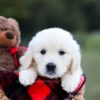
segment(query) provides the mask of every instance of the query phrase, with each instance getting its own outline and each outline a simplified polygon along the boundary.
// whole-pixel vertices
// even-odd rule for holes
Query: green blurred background
[[[85,94],[86,100],[100,100],[100,54],[100,0],[0,0],[0,15],[7,17],[12,17],[18,20],[19,21],[20,27],[22,34],[22,45],[28,45],[28,43],[32,36],[37,32],[45,28],[54,27],[60,27],[69,31],[72,32],[75,37],[80,44],[81,45],[82,57],[82,65],[85,73],[87,77],[86,90]]]

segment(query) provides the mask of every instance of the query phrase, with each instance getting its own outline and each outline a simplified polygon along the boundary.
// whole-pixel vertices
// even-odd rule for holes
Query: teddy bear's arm
[[[85,88],[85,84],[81,89],[73,99],[74,100],[85,100],[84,96]]]

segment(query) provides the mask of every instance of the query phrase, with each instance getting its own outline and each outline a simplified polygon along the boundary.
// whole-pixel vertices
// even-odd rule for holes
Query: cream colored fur
[[[81,66],[81,57],[79,44],[73,38],[72,34],[69,32],[65,30],[58,28],[48,28],[50,29],[46,29],[39,32],[33,37],[29,44],[28,49],[25,54],[20,60],[21,65],[20,76],[19,74],[19,79],[22,84],[26,86],[34,83],[38,75],[39,75],[51,78],[56,78],[60,77],[61,79],[61,84],[64,90],[68,92],[71,92],[75,90],[78,85],[81,75],[83,74]],[[55,73],[51,75],[46,72],[46,66],[50,61],[56,65],[56,68]],[[42,50],[44,49],[46,50],[46,54],[44,55],[41,54],[41,50]],[[65,54],[63,55],[59,55],[59,51],[61,50],[65,52]],[[35,62],[35,67],[34,65]]]

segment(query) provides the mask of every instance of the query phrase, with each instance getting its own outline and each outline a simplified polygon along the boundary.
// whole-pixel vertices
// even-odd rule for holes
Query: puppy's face
[[[74,45],[72,43],[72,36],[69,34],[64,33],[57,31],[59,32],[57,32],[53,30],[54,31],[43,31],[37,34],[30,43],[31,50],[32,48],[33,50],[32,49],[33,57],[37,65],[36,70],[37,68],[38,73],[43,76],[45,76],[51,78],[55,78],[60,77],[66,73],[70,68],[69,68],[71,64],[72,58],[72,57],[69,51],[72,51],[70,48],[70,46]]]
[[[40,75],[45,76],[51,78],[61,77],[68,69],[71,62],[71,56],[67,51],[64,45],[60,43],[52,41],[49,43],[48,39],[47,42],[46,40],[43,44],[42,40],[38,45],[40,46],[37,46],[35,50],[36,50],[34,54],[34,58],[37,64],[37,71],[38,71]]]

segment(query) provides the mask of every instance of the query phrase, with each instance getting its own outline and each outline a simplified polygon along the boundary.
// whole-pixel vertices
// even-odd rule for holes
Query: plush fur
[[[67,31],[59,28],[48,28],[50,29],[46,29],[39,32],[34,36],[30,42],[27,50],[24,56],[21,57],[20,62],[22,67],[20,73],[19,79],[21,83],[21,84],[26,85],[24,86],[30,85],[34,83],[38,75],[47,77],[51,79],[60,77],[61,79],[61,85],[64,90],[68,92],[73,92],[76,88],[77,87],[80,80],[80,78],[83,73],[81,66],[81,57],[79,44],[74,39],[70,32]],[[49,68],[53,66],[54,66],[56,67],[52,69],[53,68]],[[48,69],[48,64],[51,64]]]
[[[0,70],[1,72],[5,71],[12,72],[16,72],[18,70],[16,65],[14,61],[14,59],[11,53],[10,52],[10,48],[18,48],[18,49],[15,55],[17,60],[19,60],[20,57],[24,54],[25,50],[21,47],[19,47],[20,41],[21,41],[20,36],[20,31],[18,22],[14,19],[12,18],[8,18],[1,16],[0,17]],[[5,98],[6,97],[7,98],[4,94],[3,90],[0,88],[0,97],[1,97],[2,93],[4,95],[0,99],[1,100],[5,100],[7,99],[2,99]],[[1,73],[0,74],[0,78],[1,78],[4,83],[5,81],[4,82],[5,77],[3,80]],[[2,83],[0,80],[0,85],[1,87],[1,83]],[[7,75],[6,73],[7,76],[5,76],[6,78],[9,74]],[[11,91],[10,87],[9,88]]]
[[[18,46],[19,46],[20,42],[20,31],[18,22],[14,19],[12,18],[8,18],[1,16],[0,17],[0,46],[1,46],[5,47],[3,46],[8,47],[9,46],[10,47],[15,46],[13,47]],[[12,39],[8,39],[6,35],[7,33],[8,32],[12,33],[14,37]]]
[[[18,47],[20,42],[20,31],[18,23],[15,19],[10,18],[6,18],[2,16],[0,16],[0,60],[1,58],[0,63],[0,70],[4,70],[13,71],[17,68],[16,67],[13,62],[14,62],[12,56],[9,52],[9,48],[14,47]]]

